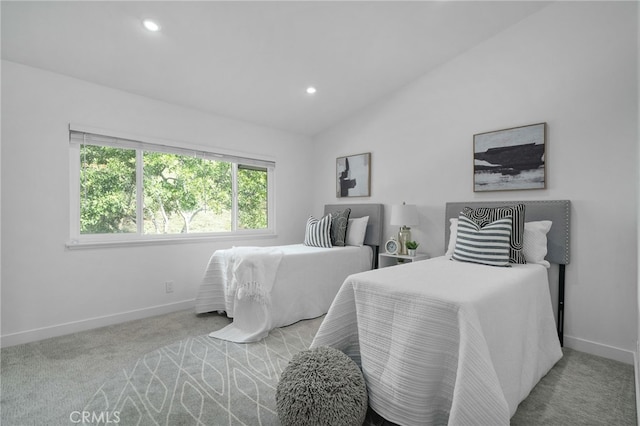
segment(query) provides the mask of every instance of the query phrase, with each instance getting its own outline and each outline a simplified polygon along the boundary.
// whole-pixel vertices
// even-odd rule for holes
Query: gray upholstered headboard
[[[548,252],[546,258],[549,262],[562,265],[569,264],[570,258],[570,200],[537,200],[535,201],[530,201],[460,202],[452,202],[446,203],[445,222],[445,244],[449,242],[450,226],[449,218],[458,218],[460,211],[465,207],[477,208],[478,207],[495,207],[519,204],[525,204],[525,222],[541,220],[551,220],[553,224],[547,236],[547,244]]]
[[[384,207],[383,204],[330,204],[324,206],[324,215],[329,214],[339,210],[343,210],[346,208],[351,208],[350,218],[357,218],[367,216],[369,217],[364,244],[377,247],[382,244],[382,228],[384,223],[383,218]]]

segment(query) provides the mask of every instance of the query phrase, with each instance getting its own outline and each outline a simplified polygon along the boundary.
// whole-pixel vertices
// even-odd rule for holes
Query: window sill
[[[76,250],[106,248],[116,248],[146,246],[168,245],[179,244],[204,243],[227,241],[249,240],[264,239],[273,239],[277,237],[277,233],[261,234],[240,234],[217,236],[205,235],[207,236],[165,237],[154,237],[125,240],[89,240],[71,240],[65,243],[66,250]]]

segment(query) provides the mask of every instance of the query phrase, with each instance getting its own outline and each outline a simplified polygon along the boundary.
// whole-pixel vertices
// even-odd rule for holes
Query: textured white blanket
[[[555,328],[548,286],[547,269],[538,265],[520,265],[509,268],[500,268],[457,262],[443,257],[354,275],[346,280],[337,295],[311,346],[327,345],[341,349],[361,365],[367,384],[371,407],[386,419],[401,425],[462,424],[507,425],[517,407],[539,380],[562,356]]]

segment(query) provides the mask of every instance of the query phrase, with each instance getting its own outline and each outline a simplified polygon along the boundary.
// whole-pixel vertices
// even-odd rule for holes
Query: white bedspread
[[[288,325],[303,319],[314,318],[326,313],[346,276],[371,269],[372,247],[348,247],[318,248],[297,244],[277,247],[237,247],[226,250],[217,250],[210,259],[196,299],[196,313],[224,311],[235,321],[223,329],[213,332],[209,336],[236,342],[254,342],[266,337],[271,329]]]
[[[341,349],[361,365],[368,389],[370,406],[387,420],[402,425],[461,424],[508,425],[519,404],[536,384],[562,356],[552,311],[546,269],[539,265],[515,265],[510,268],[500,268],[452,261],[444,257],[353,275],[345,281],[312,343],[312,347],[326,345]]]

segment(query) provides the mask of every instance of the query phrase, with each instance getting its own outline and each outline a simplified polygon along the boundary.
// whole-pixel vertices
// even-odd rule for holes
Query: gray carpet
[[[227,318],[216,314],[195,316],[191,310],[187,310],[68,335],[27,344],[4,348],[0,352],[0,422],[3,426],[50,425],[62,425],[73,424],[69,418],[72,412],[82,409],[107,378],[119,373],[122,369],[135,363],[137,359],[154,350],[191,336],[203,335],[214,329],[222,328],[230,322]]]
[[[73,412],[111,413],[118,408],[118,424],[215,425],[279,425],[275,414],[275,388],[280,373],[291,356],[308,345],[322,319],[304,321],[272,332],[266,340],[255,344],[239,345],[207,338],[206,334],[227,324],[229,319],[215,314],[196,317],[190,310],[3,349],[1,353],[1,425],[57,425],[76,424],[69,419]],[[566,349],[564,357],[521,404],[512,420],[512,425],[636,425],[636,415],[633,366]],[[389,425],[385,420],[370,411],[365,424],[374,426]],[[103,416],[101,425],[117,419]]]
[[[211,424],[240,425],[279,425],[276,409],[275,393],[279,378],[293,355],[308,348],[322,319],[317,318],[274,330],[262,341],[250,344],[238,344],[212,338],[205,335],[185,339],[146,354],[132,365],[106,381],[82,409],[88,412],[118,412],[119,419],[126,424],[206,425]]]
[[[540,381],[527,398],[521,403],[511,421],[513,425],[636,425],[634,366],[564,348],[564,356],[544,378]]]

